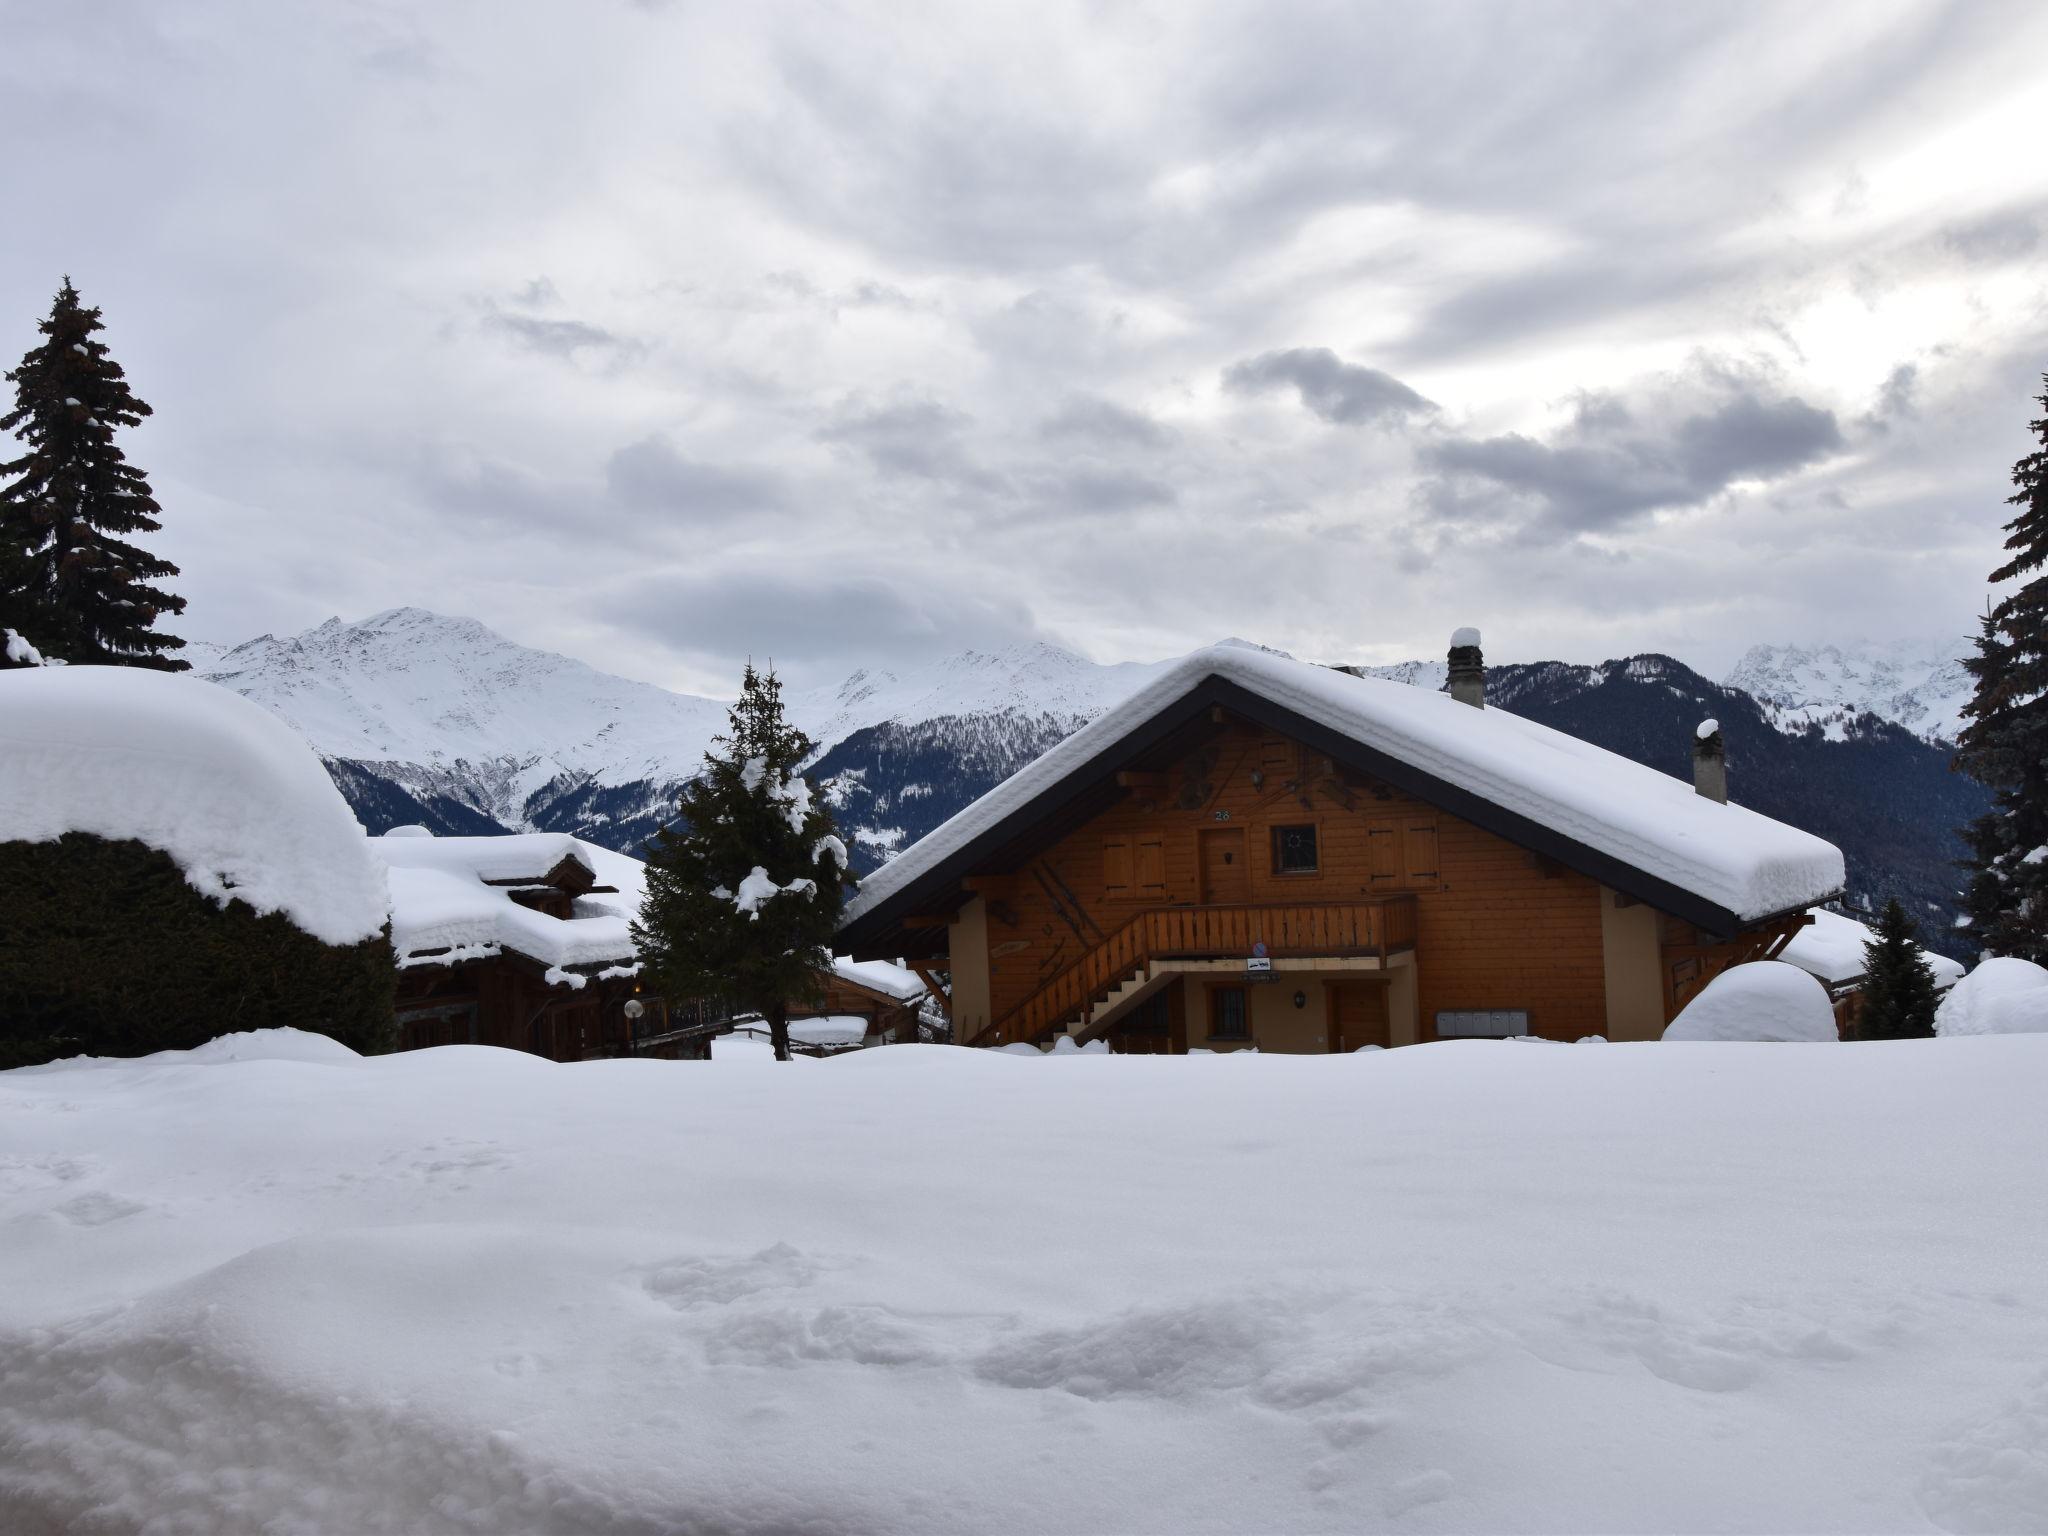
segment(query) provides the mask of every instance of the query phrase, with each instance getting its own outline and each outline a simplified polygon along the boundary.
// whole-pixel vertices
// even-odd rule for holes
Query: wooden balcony
[[[1139,912],[968,1043],[989,1046],[1032,1040],[1083,1015],[1141,970],[1161,961],[1249,957],[1260,944],[1273,959],[1387,956],[1415,947],[1415,899],[1410,895],[1360,902],[1161,907]]]

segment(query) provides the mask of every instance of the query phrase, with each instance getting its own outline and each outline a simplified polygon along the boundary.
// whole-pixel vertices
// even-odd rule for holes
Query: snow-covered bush
[[[1805,971],[1781,961],[1758,961],[1734,966],[1714,977],[1668,1026],[1663,1037],[1666,1041],[1836,1041],[1838,1037],[1835,1015],[1824,987]]]
[[[1934,1016],[1936,1036],[2030,1033],[2048,1033],[2048,968],[2020,958],[1988,958],[1948,991]]]
[[[385,1048],[392,1023],[393,963],[387,936],[388,899],[382,867],[371,860],[360,828],[315,756],[284,723],[230,691],[202,681],[141,668],[19,668],[0,673],[0,889],[7,890],[6,944],[0,946],[0,1066],[77,1054],[122,1055],[197,1045],[227,1031],[287,1024],[328,1034],[361,1051]]]

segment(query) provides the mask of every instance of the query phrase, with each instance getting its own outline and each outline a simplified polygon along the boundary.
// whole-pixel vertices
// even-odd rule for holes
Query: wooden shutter
[[[1133,877],[1131,841],[1126,835],[1105,839],[1103,858],[1103,878],[1105,893],[1110,896],[1127,896],[1131,894]]]
[[[1407,882],[1413,884],[1434,884],[1438,878],[1437,830],[1434,821],[1410,821],[1405,828],[1404,845]]]
[[[1368,871],[1369,883],[1374,888],[1394,886],[1401,877],[1400,830],[1398,823],[1380,821],[1367,824]]]
[[[1141,894],[1163,894],[1165,887],[1165,863],[1162,837],[1155,835],[1140,835],[1133,844],[1134,866],[1133,874],[1135,885]]]

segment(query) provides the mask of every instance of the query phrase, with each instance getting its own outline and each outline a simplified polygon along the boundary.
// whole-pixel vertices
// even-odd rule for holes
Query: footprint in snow
[[[78,1196],[55,1207],[55,1214],[79,1226],[101,1226],[139,1213],[149,1208],[145,1205],[100,1191],[92,1191]]]

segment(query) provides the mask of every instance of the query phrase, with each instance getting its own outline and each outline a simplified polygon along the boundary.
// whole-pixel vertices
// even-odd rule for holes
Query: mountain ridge
[[[397,607],[351,624],[334,618],[293,637],[266,636],[198,658],[197,675],[235,689],[285,719],[313,746],[368,828],[418,821],[442,832],[565,831],[632,853],[669,817],[678,791],[724,723],[727,704],[613,676],[574,659],[521,646],[474,620]],[[1754,646],[1735,671],[1766,688],[1765,698],[1653,652],[1599,663],[1495,663],[1488,667],[1488,701],[1683,778],[1688,777],[1691,730],[1703,713],[1723,720],[1737,799],[1834,840],[1851,856],[1851,893],[1869,903],[1898,894],[1940,931],[1954,919],[1956,828],[1982,809],[1982,790],[1948,771],[1948,748],[1927,723],[1953,718],[1933,656]],[[890,857],[1171,665],[1173,661],[1098,664],[1042,640],[993,651],[968,650],[910,667],[857,669],[844,683],[786,694],[788,714],[815,739],[811,770],[833,784],[833,802],[863,870]],[[1445,663],[1421,660],[1345,670],[1415,686],[1442,689]],[[1906,716],[1910,724],[1858,707],[1866,696]]]

